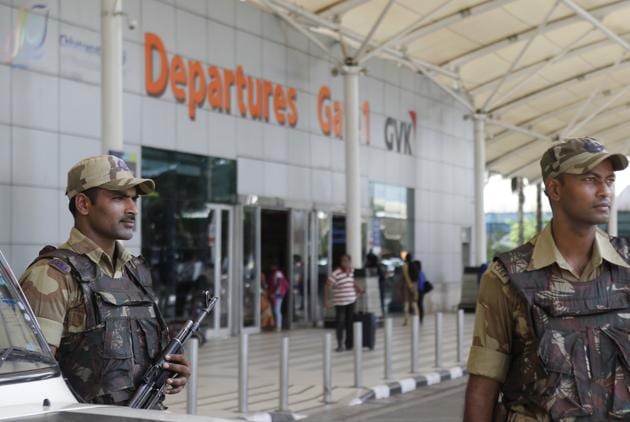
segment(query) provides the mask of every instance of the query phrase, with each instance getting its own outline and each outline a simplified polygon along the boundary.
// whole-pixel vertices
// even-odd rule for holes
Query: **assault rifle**
[[[214,308],[218,299],[217,297],[212,297],[207,290],[202,293],[205,299],[205,307],[195,321],[189,320],[174,338],[169,343],[161,353],[160,356],[144,375],[143,382],[137,390],[127,406],[133,408],[152,409],[163,400],[165,394],[164,392],[167,386],[166,381],[170,378],[175,378],[178,374],[163,368],[163,364],[167,362],[165,359],[165,355],[179,354],[183,349],[184,344],[199,327],[200,324],[203,320]]]

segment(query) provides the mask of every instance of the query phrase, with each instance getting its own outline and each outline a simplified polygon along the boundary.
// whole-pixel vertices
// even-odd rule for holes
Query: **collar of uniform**
[[[545,227],[532,241],[534,244],[534,248],[530,262],[528,266],[528,271],[540,269],[556,263],[559,267],[572,273],[574,272],[571,267],[558,249],[553,238],[550,221]],[[590,264],[595,268],[599,267],[604,259],[605,261],[626,268],[630,267],[620,256],[610,242],[608,235],[597,227]]]
[[[120,242],[116,242],[115,249],[118,255],[115,269],[109,256],[95,243],[81,232],[77,228],[73,227],[66,245],[76,253],[83,254],[89,257],[96,265],[103,266],[107,269],[111,276],[116,277],[122,274],[122,267],[133,257],[130,253]]]

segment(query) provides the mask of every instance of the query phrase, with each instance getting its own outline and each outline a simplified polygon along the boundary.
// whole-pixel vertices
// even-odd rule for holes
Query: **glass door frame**
[[[326,315],[326,310],[323,306],[323,302],[320,298],[319,292],[320,286],[320,270],[319,266],[321,239],[321,228],[320,221],[325,219],[328,230],[326,238],[326,250],[327,250],[325,275],[326,279],[332,271],[332,219],[334,212],[327,210],[314,210],[311,214],[311,239],[312,243],[310,272],[311,270],[311,292],[310,299],[311,303],[310,308],[313,311],[311,317],[314,324],[318,325],[323,325]]]
[[[234,271],[235,267],[234,262],[234,247],[235,243],[234,238],[234,226],[235,214],[233,206],[211,203],[208,208],[217,213],[218,217],[216,221],[214,234],[216,245],[213,255],[214,263],[214,287],[215,295],[221,291],[221,281],[222,273],[221,252],[223,249],[223,241],[220,230],[222,229],[223,221],[223,211],[228,211],[228,240],[230,244],[227,251],[228,263],[227,272],[227,282],[226,291],[228,295],[228,299],[227,303],[220,295],[214,310],[214,326],[208,326],[206,330],[206,337],[210,338],[225,337],[230,336],[233,323],[233,299],[234,291],[233,287]],[[221,328],[221,312],[227,305],[227,322],[226,327]]]
[[[246,334],[255,334],[261,332],[261,305],[260,300],[261,288],[260,284],[261,264],[261,207],[256,205],[239,205],[236,212],[239,223],[235,225],[238,235],[237,247],[235,257],[235,280],[238,280],[234,287],[233,292],[235,300],[233,300],[234,307],[234,311],[238,313],[238,318],[234,318],[239,321],[238,328],[234,326],[233,334],[245,333]],[[256,270],[255,283],[255,309],[254,313],[255,317],[255,322],[253,326],[244,327],[244,306],[245,292],[243,288],[243,270],[244,228],[244,214],[245,208],[250,208],[255,210],[255,224],[256,228],[255,239],[256,256],[255,261]]]
[[[292,208],[287,211],[289,211],[289,263],[290,267],[288,270],[290,284],[289,307],[289,316],[290,320],[289,327],[290,329],[295,322],[298,326],[301,324],[313,322],[312,311],[312,302],[309,296],[312,294],[311,285],[311,260],[312,240],[310,226],[311,213],[308,209]],[[299,321],[295,321],[295,305],[294,284],[296,279],[294,258],[297,252],[303,252],[301,255],[303,264],[302,269],[302,274],[304,278],[302,286],[302,301],[304,309],[303,319]],[[296,224],[294,219],[299,212],[304,216],[304,225],[302,234],[304,241],[304,251],[298,251],[295,239]]]

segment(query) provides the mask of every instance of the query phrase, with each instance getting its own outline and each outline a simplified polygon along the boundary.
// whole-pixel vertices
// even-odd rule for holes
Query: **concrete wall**
[[[123,0],[124,10],[139,21],[136,31],[124,31],[125,66],[124,79],[125,151],[139,155],[141,145],[238,159],[238,192],[334,208],[344,206],[344,141],[322,134],[317,117],[317,94],[322,85],[330,86],[333,98],[343,102],[342,78],[331,76],[332,64],[316,45],[272,15],[266,14],[250,4],[233,0],[193,1]],[[46,24],[47,31],[43,47],[22,45],[19,55],[11,59],[11,49],[1,50],[0,81],[0,247],[20,274],[43,244],[64,242],[72,221],[64,194],[66,172],[72,164],[84,156],[100,153],[100,0],[0,0],[0,40],[5,44],[20,24],[20,6],[29,10],[33,4],[45,4],[47,17],[32,9],[27,21],[28,32],[36,36]],[[450,283],[430,296],[434,306],[451,307],[459,301],[458,283],[461,277],[461,228],[473,226],[473,131],[471,122],[463,119],[465,111],[431,81],[386,61],[374,60],[367,65],[368,75],[360,78],[360,98],[370,103],[370,145],[365,144],[365,131],[362,127],[361,166],[363,207],[368,207],[368,181],[415,188],[415,254],[422,259],[429,279],[437,283]],[[177,103],[169,89],[159,98],[146,95],[144,83],[144,32],[159,34],[170,54],[233,70],[241,64],[246,74],[297,88],[299,120],[295,128],[240,117],[234,100],[230,114],[213,111],[206,102],[193,122],[188,116],[186,104]],[[387,117],[410,123],[410,110],[417,113],[417,127],[412,135],[412,155],[387,150],[383,128]],[[140,235],[128,243],[135,250],[139,249]]]

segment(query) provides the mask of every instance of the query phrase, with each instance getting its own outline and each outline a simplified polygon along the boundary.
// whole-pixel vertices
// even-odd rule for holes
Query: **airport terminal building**
[[[210,328],[218,335],[261,330],[261,295],[265,274],[273,264],[281,267],[292,285],[286,307],[288,326],[317,322],[322,319],[321,289],[326,277],[345,249],[345,207],[343,82],[330,59],[312,41],[277,17],[247,2],[232,0],[123,0],[124,12],[138,23],[134,29],[124,28],[124,157],[139,175],[156,180],[157,192],[141,200],[141,216],[135,237],[126,244],[136,253],[142,253],[153,268],[154,280],[168,318],[186,314],[188,302],[174,300],[179,290],[196,283],[209,285],[221,300]],[[84,157],[101,153],[100,0],[0,0],[0,197],[0,248],[19,275],[44,245],[65,242],[73,222],[64,193],[68,168]],[[453,309],[458,303],[463,268],[474,263],[473,125],[464,108],[427,77],[377,58],[367,62],[365,74],[360,76],[360,147],[363,250],[378,253],[393,269],[404,251],[413,251],[436,288],[427,301],[433,309]]]

